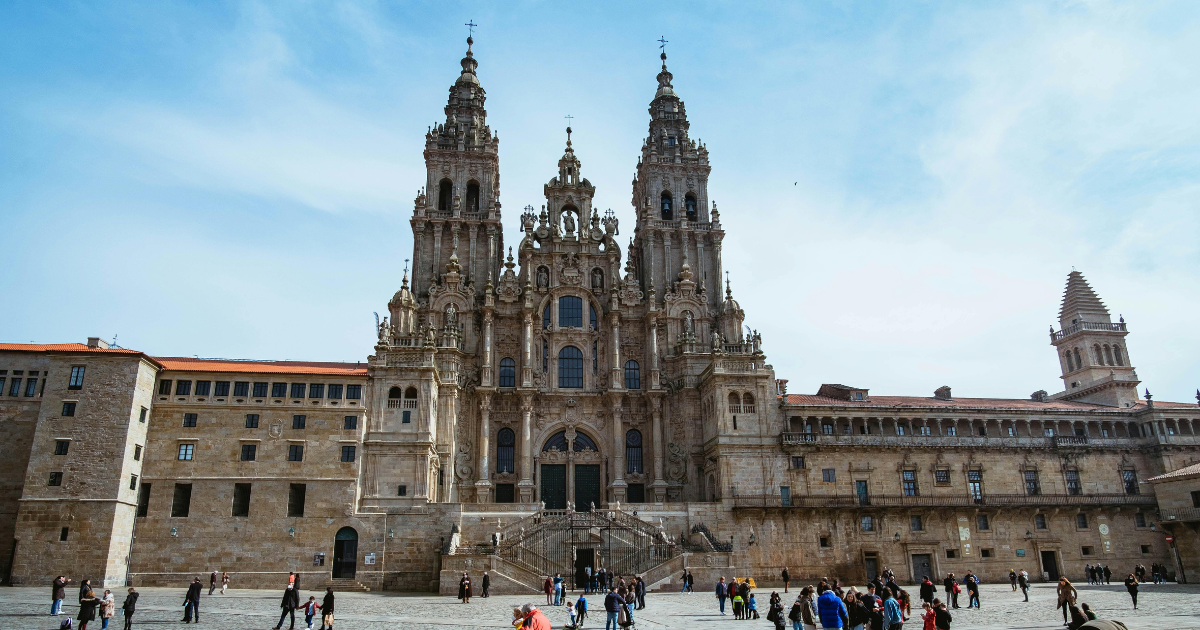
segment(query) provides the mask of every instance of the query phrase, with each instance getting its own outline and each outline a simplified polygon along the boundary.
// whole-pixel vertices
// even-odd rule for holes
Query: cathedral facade
[[[927,396],[872,396],[868,388],[826,383],[814,395],[788,394],[723,276],[721,217],[708,192],[708,149],[691,136],[684,103],[675,92],[664,54],[632,189],[633,236],[623,248],[616,215],[593,208],[594,190],[569,140],[545,191],[545,205],[519,214],[522,241],[505,249],[501,219],[498,137],[489,124],[470,39],[441,121],[425,137],[426,180],[412,207],[413,265],[386,306],[373,354],[358,363],[280,362],[158,357],[105,344],[0,345],[0,541],[0,566],[11,583],[37,584],[66,571],[115,584],[177,584],[213,570],[230,572],[239,586],[272,585],[289,572],[345,588],[425,590],[456,584],[455,572],[491,570],[497,592],[536,592],[546,571],[572,574],[586,566],[622,567],[666,586],[686,565],[701,579],[737,575],[770,581],[787,565],[793,576],[836,575],[860,581],[890,565],[903,580],[970,570],[1000,580],[1014,567],[1051,579],[1099,562],[1124,573],[1135,563],[1175,565],[1147,478],[1200,461],[1200,406],[1140,399],[1124,320],[1115,321],[1080,273],[1070,273],[1052,344],[1062,368],[1062,392],[1037,391],[1027,399],[955,398],[946,386]]]

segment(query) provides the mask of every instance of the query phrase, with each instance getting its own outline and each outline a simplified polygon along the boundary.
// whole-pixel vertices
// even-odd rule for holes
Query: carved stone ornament
[[[666,473],[669,480],[673,481],[686,483],[686,464],[687,456],[683,450],[678,444],[672,442],[668,444],[668,467]]]
[[[695,189],[695,183],[693,179],[689,177],[686,181],[686,186],[689,191],[694,191]]]
[[[664,175],[663,177],[662,175],[662,186],[665,190],[666,189],[670,188],[671,184],[671,180],[668,176]]]
[[[460,480],[466,480],[471,478],[474,470],[472,462],[471,447],[471,443],[463,441],[458,445],[458,453],[455,457],[455,475]]]
[[[283,421],[280,419],[276,419],[269,424],[268,433],[272,438],[277,439],[282,436],[283,426]]]
[[[580,258],[577,254],[564,254],[558,262],[558,273],[561,283],[567,285],[578,286],[582,285],[583,275]]]

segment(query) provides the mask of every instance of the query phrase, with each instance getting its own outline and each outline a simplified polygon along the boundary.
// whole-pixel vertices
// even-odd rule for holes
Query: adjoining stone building
[[[888,565],[904,580],[970,569],[993,581],[1017,567],[1052,577],[1098,562],[1122,571],[1136,563],[1170,562],[1146,479],[1200,460],[1197,405],[1139,401],[1124,320],[1116,321],[1077,271],[1069,274],[1058,329],[1050,332],[1065,382],[1061,393],[1036,392],[1027,400],[955,398],[945,386],[929,397],[871,396],[868,389],[827,383],[813,395],[789,394],[776,376],[722,269],[722,222],[708,191],[709,154],[692,132],[664,55],[633,187],[634,230],[623,252],[616,215],[592,207],[595,192],[569,139],[545,190],[545,205],[520,214],[522,240],[506,250],[502,237],[497,135],[486,122],[485,96],[469,41],[441,121],[425,137],[426,182],[413,203],[413,269],[388,303],[373,354],[358,363],[283,362],[157,357],[104,344],[0,345],[0,437],[0,534],[15,541],[0,557],[14,583],[42,583],[67,570],[105,583],[177,584],[213,570],[229,571],[240,586],[270,586],[292,570],[306,583],[403,590],[452,589],[457,571],[492,569],[496,592],[536,591],[541,574],[603,566],[669,583],[687,565],[702,582],[721,574],[772,579],[785,564],[794,576],[835,575],[858,581]]]

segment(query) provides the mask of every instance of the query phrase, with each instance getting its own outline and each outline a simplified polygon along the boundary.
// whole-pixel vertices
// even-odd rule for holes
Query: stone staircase
[[[335,593],[344,592],[370,592],[371,588],[352,578],[331,578],[326,581],[322,588],[327,587],[332,587]]]

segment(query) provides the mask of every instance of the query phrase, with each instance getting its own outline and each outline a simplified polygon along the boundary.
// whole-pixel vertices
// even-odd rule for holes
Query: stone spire
[[[1054,395],[1054,399],[1070,400],[1125,408],[1138,402],[1136,388],[1139,382],[1133,367],[1126,342],[1128,331],[1125,321],[1112,322],[1109,311],[1079,271],[1072,270],[1068,277],[1059,316],[1062,330],[1056,331],[1051,328],[1050,339],[1057,352],[1065,391]]]
[[[1087,282],[1080,272],[1073,270],[1068,276],[1067,282],[1060,311],[1060,324],[1064,327],[1070,326],[1076,320],[1094,322],[1111,322],[1110,314],[1108,310]]]

